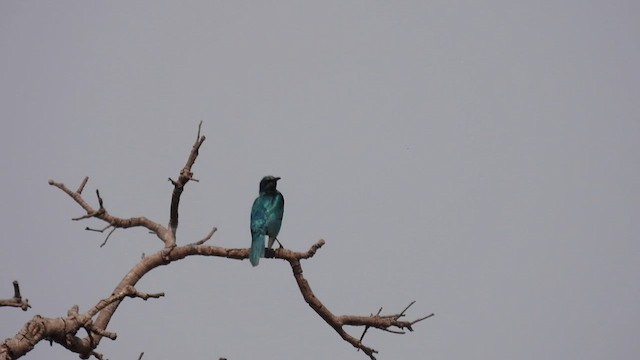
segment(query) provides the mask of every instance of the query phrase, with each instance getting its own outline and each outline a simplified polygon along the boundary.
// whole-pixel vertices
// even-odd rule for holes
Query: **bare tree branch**
[[[375,328],[386,331],[394,332],[396,331],[389,328],[407,329],[413,332],[412,325],[433,315],[433,314],[412,322],[398,320],[403,316],[406,309],[399,314],[382,316],[378,315],[362,316],[348,315],[336,316],[315,296],[308,282],[304,277],[302,267],[299,260],[304,257],[293,256],[286,258],[292,268],[294,277],[305,300],[311,308],[333,328],[343,339],[362,351],[372,359],[375,359],[376,350],[364,345],[361,341],[367,328]],[[344,325],[357,326],[365,326],[365,330],[360,340],[356,339],[344,330]],[[325,243],[321,240],[310,249],[307,253],[314,252]],[[282,252],[282,249],[277,249],[276,255]]]
[[[202,121],[198,125],[198,133],[186,164],[181,171],[177,181],[173,181],[170,177],[169,180],[174,186],[170,208],[170,214],[169,227],[173,235],[173,239],[175,240],[178,223],[178,209],[181,195],[185,186],[190,180],[197,181],[196,179],[193,179],[193,173],[191,169],[199,153],[199,149],[206,138],[204,135],[200,135],[201,131]]]
[[[82,328],[89,334],[98,332],[102,335],[115,340],[117,335],[96,327],[92,320],[93,316],[112,303],[121,301],[125,297],[148,299],[162,297],[165,293],[149,294],[140,292],[131,286],[127,286],[121,291],[100,302],[83,314],[79,314],[77,304],[68,311],[67,317],[47,318],[37,315],[24,326],[14,338],[9,338],[0,344],[0,360],[8,360],[17,359],[33,349],[36,344],[43,340],[57,343],[71,351],[80,355],[83,360],[93,356],[101,360],[102,355],[94,351],[97,344],[91,343],[91,337],[80,338],[76,334]]]
[[[68,195],[88,213],[83,216],[72,219],[75,221],[94,217],[104,221],[114,228],[144,227],[154,233],[166,244],[172,240],[168,230],[160,224],[156,223],[145,217],[120,218],[112,215],[103,207],[96,210],[82,197],[81,193],[72,191],[64,184],[53,180],[49,180],[49,184],[58,188]],[[99,202],[102,203],[102,200],[98,193]]]
[[[82,220],[94,217],[108,223],[102,230],[86,229],[93,231],[103,232],[112,227],[101,247],[105,244],[111,234],[118,228],[143,227],[156,234],[164,243],[164,247],[151,255],[145,256],[126,274],[115,288],[111,296],[100,301],[85,313],[80,314],[77,305],[71,308],[66,317],[54,318],[45,318],[38,315],[28,322],[17,335],[0,343],[0,360],[17,359],[31,350],[39,341],[46,340],[57,343],[78,354],[84,359],[92,356],[98,359],[103,359],[103,355],[95,351],[103,337],[115,340],[118,334],[107,330],[108,324],[125,296],[145,299],[162,297],[164,293],[148,294],[137,291],[134,287],[142,277],[154,269],[191,256],[209,256],[240,260],[249,259],[249,248],[226,248],[204,244],[217,232],[215,227],[202,239],[193,243],[181,246],[177,245],[175,236],[178,225],[178,210],[180,198],[185,185],[192,180],[196,181],[191,170],[205,137],[200,134],[202,122],[199,123],[197,138],[193,145],[186,164],[181,171],[177,181],[170,180],[174,186],[171,199],[169,227],[165,227],[144,217],[121,218],[111,215],[106,209],[100,193],[96,190],[99,206],[96,211],[83,197],[82,192],[89,180],[86,176],[76,191],[72,191],[63,184],[49,179],[49,184],[58,188],[68,195],[85,210],[86,214],[72,220]],[[405,330],[413,331],[413,325],[434,315],[433,314],[411,321],[400,321],[414,301],[398,314],[380,315],[382,308],[374,315],[365,316],[353,315],[334,315],[314,294],[308,282],[303,275],[301,260],[312,258],[325,243],[321,238],[305,252],[298,252],[284,248],[268,251],[265,257],[285,260],[289,263],[302,296],[309,306],[347,342],[373,359],[375,359],[376,350],[361,343],[370,327],[402,335]],[[346,332],[344,326],[363,326],[364,330],[359,340]],[[77,332],[82,328],[88,334],[84,337],[78,337]],[[19,290],[14,298],[19,298]]]
[[[61,337],[59,333],[48,333],[31,340],[52,340],[79,354],[88,354],[97,347],[101,339],[106,334],[105,329],[121,301],[125,297],[138,297],[144,299],[151,297],[159,297],[164,294],[143,294],[134,289],[134,285],[147,273],[156,268],[182,259],[189,256],[212,256],[240,260],[249,259],[249,248],[225,248],[194,243],[183,246],[177,246],[168,253],[163,249],[142,259],[122,280],[111,297],[104,299],[82,316],[71,313],[72,317],[82,320],[82,326],[67,328],[73,330],[74,337],[71,343],[55,340]],[[275,251],[274,258],[286,260],[291,265],[295,279],[305,300],[313,310],[329,324],[345,340],[368,355],[371,359],[375,359],[376,350],[365,345],[359,340],[348,334],[344,329],[344,325],[370,327],[389,331],[393,328],[413,330],[412,325],[433,315],[428,316],[414,321],[399,321],[406,310],[398,314],[381,316],[377,315],[364,316],[350,315],[336,316],[316,297],[307,281],[303,276],[300,260],[311,258],[325,244],[324,240],[320,240],[304,252],[297,252],[286,249],[279,249]],[[31,321],[41,322],[47,320],[46,328],[59,329],[55,326],[57,319],[48,319],[37,317]],[[80,327],[88,327],[87,331],[90,335],[84,338],[79,338],[74,335]],[[89,319],[98,314],[97,321],[89,323]],[[115,339],[115,334],[106,337]]]
[[[13,283],[14,290],[14,294],[13,298],[7,299],[0,299],[0,307],[17,307],[22,309],[24,311],[28,311],[26,310],[32,306],[28,303],[28,299],[22,299],[20,292],[19,284],[17,280],[14,280]]]

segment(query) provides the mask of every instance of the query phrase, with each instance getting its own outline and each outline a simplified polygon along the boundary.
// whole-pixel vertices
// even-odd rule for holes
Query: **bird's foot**
[[[265,251],[265,258],[271,258],[275,257],[275,250],[270,248],[266,248]]]

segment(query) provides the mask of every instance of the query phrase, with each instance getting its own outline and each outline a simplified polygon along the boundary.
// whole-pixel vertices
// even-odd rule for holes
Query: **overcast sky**
[[[28,311],[0,308],[0,339],[15,335],[32,316],[62,317],[74,303],[84,311],[108,295],[141,256],[158,250],[163,244],[143,230],[117,230],[102,249],[104,235],[84,231],[84,226],[103,226],[98,221],[72,222],[82,211],[69,197],[46,183],[51,178],[75,188],[88,175],[86,199],[95,205],[94,189],[99,188],[107,209],[117,217],[145,216],[164,224],[168,219],[171,184],[186,160],[201,119],[206,140],[194,169],[198,183],[189,183],[182,197],[178,243],[198,241],[215,225],[219,230],[210,242],[227,247],[249,247],[248,215],[262,175],[275,174],[287,202],[280,239],[288,248],[302,251],[322,237],[327,243],[312,260],[303,262],[305,274],[319,299],[336,314],[395,313],[415,299],[409,318],[436,313],[405,336],[369,331],[364,342],[380,351],[378,359],[631,359],[640,356],[640,97],[640,3],[633,1],[325,1],[311,2],[289,1],[3,1],[0,5],[0,164],[3,176],[0,191],[0,298],[11,297],[14,278],[33,307]],[[98,350],[111,360],[142,359],[367,359],[348,344],[304,303],[286,262],[264,259],[256,269],[246,261],[192,257],[153,271],[138,284],[139,291],[167,293],[160,300],[125,300],[109,325],[119,339],[102,341]],[[26,358],[70,359],[78,358],[58,345],[39,344]]]

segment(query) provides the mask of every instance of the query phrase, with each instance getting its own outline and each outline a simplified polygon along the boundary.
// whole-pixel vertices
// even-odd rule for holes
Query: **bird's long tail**
[[[252,241],[250,250],[250,254],[249,258],[251,263],[254,267],[258,265],[260,257],[264,257],[265,249],[264,244],[265,246],[264,239],[265,235],[259,232],[252,232]]]

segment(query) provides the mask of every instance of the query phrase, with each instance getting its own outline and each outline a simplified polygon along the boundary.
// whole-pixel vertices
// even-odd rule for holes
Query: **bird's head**
[[[270,194],[275,193],[277,184],[277,181],[281,179],[280,177],[276,177],[272,176],[269,175],[262,178],[260,182],[259,191],[261,193],[266,193]]]

